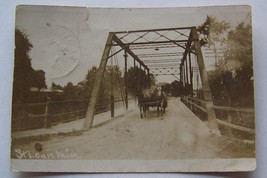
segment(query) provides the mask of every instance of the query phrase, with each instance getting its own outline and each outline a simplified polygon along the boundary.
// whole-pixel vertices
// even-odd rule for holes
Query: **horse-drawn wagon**
[[[138,103],[140,111],[140,116],[141,118],[146,117],[146,112],[149,111],[149,107],[155,107],[157,108],[158,116],[163,116],[164,112],[165,114],[165,109],[167,106],[167,98],[165,93],[163,92],[161,87],[157,87],[159,88],[155,88],[139,90],[138,95]]]

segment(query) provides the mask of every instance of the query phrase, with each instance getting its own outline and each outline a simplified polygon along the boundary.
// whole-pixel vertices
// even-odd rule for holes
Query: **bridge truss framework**
[[[188,95],[192,95],[193,91],[193,68],[191,62],[191,54],[196,56],[201,81],[204,99],[208,101],[207,107],[209,124],[211,129],[217,129],[214,112],[212,108],[213,104],[207,73],[205,67],[200,44],[197,32],[196,27],[183,27],[181,28],[170,28],[156,29],[138,30],[128,31],[110,32],[108,36],[98,70],[97,69],[96,79],[93,88],[83,128],[85,130],[89,130],[92,126],[97,98],[100,86],[108,60],[115,55],[123,51],[124,52],[125,68],[124,74],[125,76],[125,86],[128,84],[127,77],[127,66],[129,58],[128,59],[129,54],[133,58],[134,67],[138,67],[142,70],[144,70],[148,77],[151,73],[155,76],[166,75],[172,75],[181,81],[186,89]],[[111,115],[114,116],[114,101],[114,97],[111,96]],[[126,108],[128,108],[128,92],[126,86],[125,88],[125,98]],[[110,54],[111,47],[115,47],[117,46],[121,48],[114,53]]]

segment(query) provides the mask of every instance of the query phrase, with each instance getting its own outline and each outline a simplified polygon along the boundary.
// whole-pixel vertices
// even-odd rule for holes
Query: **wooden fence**
[[[88,107],[89,100],[86,99],[82,100],[77,100],[55,101],[49,101],[40,103],[22,104],[14,104],[12,107],[12,124],[11,126],[13,131],[24,130],[44,128],[47,128],[57,124],[71,121],[79,119],[84,118]],[[95,114],[104,113],[102,112],[110,111],[110,100],[104,101],[99,101],[95,108]],[[116,102],[122,102],[121,98],[114,101]]]
[[[248,143],[254,143],[255,141],[255,113],[254,108],[241,108],[222,106],[213,106],[216,116],[217,123],[220,131],[222,135],[230,137],[236,139],[244,141]],[[182,97],[181,100],[185,105],[203,121],[207,121],[207,115],[206,104],[204,100],[201,100],[197,98],[186,97]]]

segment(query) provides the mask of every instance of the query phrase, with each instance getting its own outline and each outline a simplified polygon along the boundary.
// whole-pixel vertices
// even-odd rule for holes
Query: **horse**
[[[165,111],[167,106],[167,96],[165,92],[163,91],[162,87],[159,86],[157,89],[157,94],[160,98],[160,105],[161,115],[162,117],[164,113],[165,115]]]
[[[160,102],[159,102],[157,98],[151,96],[149,92],[146,91],[148,90],[140,90],[138,93],[137,98],[138,96],[138,104],[140,111],[140,117],[143,118],[143,116],[146,117],[146,113],[149,109],[149,107],[157,107],[158,115],[159,115]]]
[[[145,118],[146,116],[146,111],[150,110],[149,109],[149,107],[157,107],[158,116],[161,114],[162,117],[165,112],[165,108],[167,107],[167,98],[165,93],[163,92],[161,87],[157,87],[159,88],[153,90],[153,88],[149,90],[147,89],[139,90],[137,94],[138,100],[138,104],[140,111],[140,117],[143,118],[143,114]]]
[[[161,115],[162,117],[164,113],[165,115],[165,111],[168,104],[167,103],[167,97],[165,93],[163,91],[162,96],[161,109]]]

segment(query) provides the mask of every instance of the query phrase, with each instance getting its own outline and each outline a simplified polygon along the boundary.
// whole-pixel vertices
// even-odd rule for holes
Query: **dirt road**
[[[71,158],[84,159],[157,159],[186,159],[193,158],[197,159],[241,157],[247,153],[247,149],[242,153],[243,146],[226,138],[212,134],[204,123],[197,118],[178,98],[169,99],[169,105],[163,118],[157,116],[157,112],[153,109],[150,110],[146,119],[140,119],[139,112],[137,109],[126,114],[127,115],[114,118],[111,122],[96,128],[92,128],[91,130],[75,136],[59,136],[43,141],[29,141],[25,144],[20,145],[13,149],[12,156],[15,158],[21,156],[36,158],[42,157],[48,159],[67,159]],[[41,149],[36,149],[36,142],[42,145]]]

